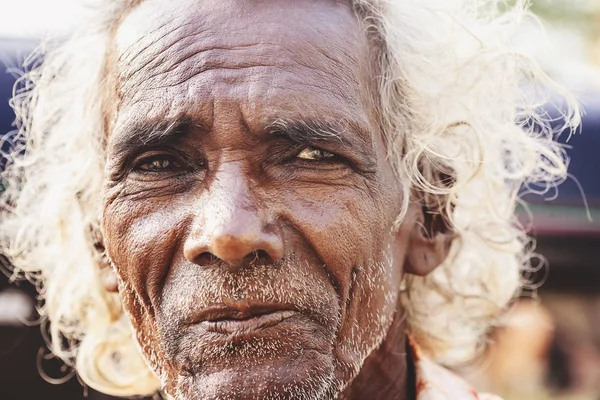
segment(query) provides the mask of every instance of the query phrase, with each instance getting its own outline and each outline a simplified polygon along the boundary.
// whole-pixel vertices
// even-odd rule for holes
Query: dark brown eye
[[[297,156],[297,158],[308,160],[320,161],[328,159],[335,158],[336,156],[335,154],[330,152],[312,147],[307,147],[300,152]]]
[[[156,156],[142,161],[136,169],[146,172],[163,172],[170,171],[176,169],[181,166],[171,158],[166,156]]]

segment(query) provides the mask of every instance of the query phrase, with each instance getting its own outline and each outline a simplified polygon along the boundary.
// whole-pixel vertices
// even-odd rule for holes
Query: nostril
[[[197,257],[196,262],[198,265],[202,266],[206,266],[211,265],[215,263],[219,260],[219,258],[209,252],[203,252]]]
[[[273,260],[266,251],[260,250],[259,250],[252,253],[247,256],[247,260],[248,260],[250,265],[268,265],[273,263]]]
[[[229,259],[226,257],[220,257],[210,252],[203,252],[194,258],[194,264],[205,267],[210,267],[219,265],[222,263],[226,263],[236,267],[245,267],[272,265],[274,261],[267,251],[258,250],[247,254],[244,258],[238,259]]]

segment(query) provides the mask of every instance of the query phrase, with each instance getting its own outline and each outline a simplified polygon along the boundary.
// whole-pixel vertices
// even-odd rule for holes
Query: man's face
[[[401,204],[401,190],[387,161],[376,117],[369,45],[350,7],[337,1],[146,0],[123,19],[115,34],[108,67],[109,81],[116,83],[109,102],[108,158],[103,221],[106,248],[121,280],[119,290],[145,356],[171,392],[181,399],[246,399],[325,398],[333,396],[356,375],[367,355],[382,341],[396,311],[407,234],[391,230]]]

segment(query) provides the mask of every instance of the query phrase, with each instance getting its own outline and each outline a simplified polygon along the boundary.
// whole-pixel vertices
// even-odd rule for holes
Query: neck
[[[382,344],[367,357],[359,374],[342,394],[339,400],[358,400],[362,399],[377,400],[415,400],[414,390],[415,380],[411,357],[407,352],[407,340],[405,332],[404,314],[400,311],[395,314],[394,320]]]

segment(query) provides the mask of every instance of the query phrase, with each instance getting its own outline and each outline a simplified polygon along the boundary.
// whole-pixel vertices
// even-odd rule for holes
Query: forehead
[[[355,16],[347,2],[320,0],[178,0],[172,1],[146,0],[126,16],[115,33],[112,71],[115,75],[118,97],[117,125],[129,122],[132,116],[160,119],[179,118],[186,114],[208,126],[214,122],[215,108],[227,104],[234,104],[243,118],[257,124],[282,117],[322,118],[324,114],[331,118],[368,119],[365,111],[368,107],[368,47]]]

